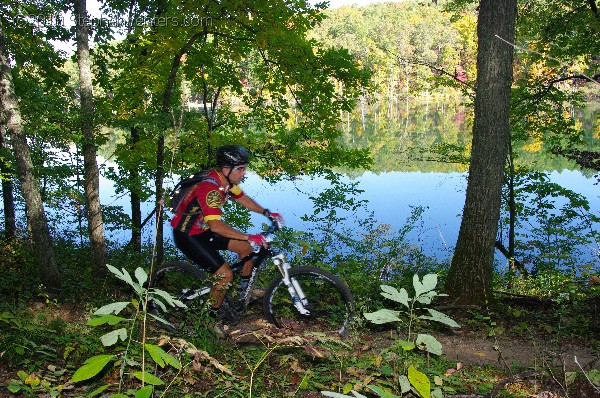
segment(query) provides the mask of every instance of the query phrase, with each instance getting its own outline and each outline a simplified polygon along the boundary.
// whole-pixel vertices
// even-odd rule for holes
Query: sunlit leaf
[[[136,392],[134,397],[137,398],[149,398],[152,394],[153,390],[153,386],[151,385],[147,385],[141,388],[137,391]]]
[[[438,311],[433,309],[427,308],[427,310],[430,314],[432,316],[421,316],[418,318],[431,320],[442,323],[451,327],[458,328],[460,328],[460,325],[455,321],[451,318],[444,314]]]
[[[127,319],[125,318],[112,315],[103,315],[105,316],[90,318],[87,323],[88,326],[97,326],[105,324],[114,325],[115,325],[123,321],[127,321]]]
[[[399,383],[401,389],[401,393],[406,393],[411,390],[411,385],[409,380],[407,376],[403,375],[400,375],[398,379],[398,385]]]
[[[140,267],[138,267],[135,271],[135,275],[140,285],[145,285],[143,284],[147,281],[148,277],[147,273]]]
[[[160,347],[156,345],[150,344],[145,344],[145,346],[152,358],[160,367],[164,367],[165,365],[169,365],[177,369],[181,368],[180,362],[174,357],[170,354],[166,352]]]
[[[363,314],[365,318],[373,323],[378,324],[382,324],[392,322],[399,322],[402,320],[398,316],[400,311],[395,311],[387,309],[381,309],[377,311],[370,313],[365,313]]]
[[[118,314],[131,303],[129,302],[115,302],[104,306],[100,308],[94,312],[94,315],[99,315]]]
[[[426,334],[418,334],[415,342],[417,347],[435,355],[442,355],[442,344],[434,337],[430,335]]]
[[[427,375],[419,371],[414,367],[410,366],[408,370],[408,378],[411,384],[419,394],[422,398],[430,398],[430,381],[427,376]]]
[[[386,285],[381,285],[380,287],[382,291],[382,296],[384,297],[400,303],[409,308],[409,299],[407,291],[402,287],[399,292],[396,288]]]
[[[120,340],[125,341],[127,338],[127,329],[123,328],[120,328],[107,333],[100,338],[101,341],[104,346],[111,346],[115,344]]]
[[[148,384],[153,385],[163,385],[164,383],[161,379],[150,373],[138,371],[133,373],[133,376],[140,380],[141,380]]]
[[[85,361],[83,366],[76,370],[72,377],[71,381],[74,383],[85,380],[89,379],[95,376],[111,361],[115,358],[115,355],[109,355],[100,355],[89,358]]]

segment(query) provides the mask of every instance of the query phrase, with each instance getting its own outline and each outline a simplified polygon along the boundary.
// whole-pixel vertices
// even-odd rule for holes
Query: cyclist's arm
[[[219,219],[212,220],[208,220],[206,221],[211,231],[227,238],[238,240],[248,240],[249,235],[239,231],[231,227],[227,224]]]
[[[265,209],[256,202],[253,199],[246,195],[245,195],[233,200],[235,200],[238,203],[251,211],[253,211],[257,213],[263,214],[263,213]]]

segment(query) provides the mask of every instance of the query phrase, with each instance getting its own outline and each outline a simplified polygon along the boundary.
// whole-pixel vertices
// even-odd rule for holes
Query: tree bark
[[[18,100],[15,93],[9,58],[2,26],[0,22],[0,110],[7,126],[16,160],[17,172],[21,183],[23,195],[26,203],[26,216],[31,229],[31,236],[34,246],[33,252],[37,257],[41,281],[45,287],[51,291],[60,289],[60,277],[56,262],[46,218],[38,181],[35,176],[33,164],[25,135],[23,131],[21,115]]]
[[[0,156],[0,173],[2,176],[2,189],[5,229],[5,238],[7,241],[15,238],[16,234],[16,217],[14,200],[13,189],[12,172],[11,168],[6,160],[6,156]],[[0,150],[6,154],[10,153],[9,152],[8,144],[4,133],[7,128],[6,122],[4,118],[0,118]]]
[[[102,276],[107,274],[107,256],[102,214],[99,195],[99,173],[96,158],[96,148],[94,132],[94,113],[93,92],[88,34],[89,26],[86,8],[86,0],[74,0],[74,13],[76,21],[76,32],[77,54],[79,73],[81,112],[81,126],[83,139],[82,148],[84,163],[84,179],[87,221],[90,243],[92,271],[94,275]]]
[[[485,304],[493,301],[492,282],[495,240],[500,213],[502,184],[510,137],[510,122],[509,124],[511,89],[513,70],[513,47],[503,40],[514,43],[516,11],[516,0],[481,0],[477,27],[478,43],[477,68],[477,89],[475,101],[472,149],[468,183],[462,221],[455,251],[445,285],[445,289],[453,301],[460,304]]]
[[[139,253],[141,252],[141,235],[142,225],[141,202],[139,193],[141,188],[139,185],[139,172],[134,166],[130,171],[129,177],[130,183],[130,191],[132,219],[131,239],[130,243],[132,248]],[[131,149],[134,149],[137,143],[139,143],[140,137],[138,128],[134,126],[130,128],[130,143]]]

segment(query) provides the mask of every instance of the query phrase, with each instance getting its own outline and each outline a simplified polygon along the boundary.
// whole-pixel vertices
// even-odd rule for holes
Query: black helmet
[[[233,145],[226,145],[217,148],[216,153],[216,162],[218,167],[232,167],[247,164],[249,163],[249,155],[245,148],[241,146]]]

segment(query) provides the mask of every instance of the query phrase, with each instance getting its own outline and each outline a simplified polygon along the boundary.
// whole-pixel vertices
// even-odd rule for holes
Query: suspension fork
[[[294,305],[302,315],[309,315],[310,311],[306,307],[308,301],[300,285],[296,279],[289,276],[289,272],[291,265],[286,260],[284,254],[278,254],[273,257],[273,262],[282,275],[283,282],[291,296]]]

